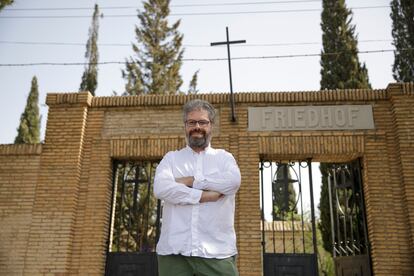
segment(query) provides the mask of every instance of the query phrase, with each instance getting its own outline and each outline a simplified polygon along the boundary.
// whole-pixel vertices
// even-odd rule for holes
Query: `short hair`
[[[203,110],[207,111],[209,119],[211,123],[214,123],[214,121],[216,113],[214,108],[209,102],[199,99],[193,99],[195,100],[188,101],[183,107],[183,118],[184,122],[186,122],[188,113],[189,113],[196,110]]]

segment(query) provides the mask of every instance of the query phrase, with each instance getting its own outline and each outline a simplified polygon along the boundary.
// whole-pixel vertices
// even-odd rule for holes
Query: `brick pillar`
[[[405,199],[406,209],[408,214],[406,227],[409,228],[410,237],[409,244],[411,256],[414,254],[414,83],[401,83],[397,84],[390,84],[387,89],[391,99],[395,140],[398,152],[396,152],[399,162],[401,187],[403,187],[405,196],[402,200]],[[411,268],[410,272],[414,274],[414,264],[410,261],[408,264]]]
[[[239,135],[238,163],[241,171],[242,181],[240,189],[237,198],[237,215],[236,220],[239,257],[238,258],[240,275],[245,276],[252,276],[261,275],[262,271],[262,263],[261,236],[260,225],[261,221],[260,214],[260,200],[259,164],[260,160],[257,152],[258,148],[258,144],[257,137],[252,137],[245,135]]]
[[[367,217],[368,231],[371,248],[371,257],[374,275],[403,275],[400,261],[400,251],[398,243],[398,237],[396,234],[398,230],[398,224],[395,223],[396,215],[394,211],[393,192],[393,185],[389,182],[390,176],[390,169],[388,164],[386,138],[379,135],[367,135],[365,138],[365,148],[363,168],[363,175],[365,202]]]
[[[91,94],[87,93],[61,94],[48,94],[46,102],[49,108],[46,136],[41,156],[39,176],[34,198],[32,222],[30,228],[29,239],[24,270],[24,275],[68,275],[73,241],[76,211],[79,189],[83,142],[88,109],[92,99]]]

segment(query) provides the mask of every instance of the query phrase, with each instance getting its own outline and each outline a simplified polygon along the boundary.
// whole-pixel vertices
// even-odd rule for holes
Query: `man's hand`
[[[185,177],[175,178],[175,181],[182,184],[186,185],[187,187],[191,187],[193,186],[194,178],[193,176],[189,176]]]
[[[224,196],[224,195],[218,192],[212,191],[203,191],[200,199],[200,203],[209,202],[215,202],[220,199],[220,198]]]

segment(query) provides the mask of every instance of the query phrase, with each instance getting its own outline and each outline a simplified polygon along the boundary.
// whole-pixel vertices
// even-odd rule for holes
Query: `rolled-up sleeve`
[[[231,195],[235,194],[238,190],[240,186],[241,180],[241,176],[239,168],[233,156],[229,152],[225,152],[220,158],[220,170],[213,172],[209,174],[199,175],[195,175],[195,179],[193,184],[193,188],[201,190],[206,190],[215,191],[225,195]]]
[[[201,190],[195,189],[190,188],[182,184],[176,182],[173,175],[172,166],[172,152],[168,152],[162,160],[157,167],[154,180],[154,194],[156,198],[160,199],[173,204],[185,205],[190,204],[198,204],[200,200],[202,192]]]

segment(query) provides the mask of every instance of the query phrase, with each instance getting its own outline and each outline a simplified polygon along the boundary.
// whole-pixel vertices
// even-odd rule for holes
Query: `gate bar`
[[[356,246],[355,244],[355,240],[353,228],[354,222],[353,217],[354,213],[354,211],[356,215],[356,202],[354,201],[350,207],[349,206],[351,215],[350,218],[350,244],[349,246],[352,251],[352,254],[356,256],[355,251]],[[352,195],[355,195],[354,183],[352,182],[353,183],[352,186]],[[353,176],[352,167],[351,170],[351,179]],[[355,235],[359,236],[358,234]],[[358,226],[357,229],[359,228]],[[358,230],[357,233],[359,232]],[[356,196],[355,197],[356,199]],[[359,238],[358,239],[359,241]]]
[[[302,174],[301,169],[302,165],[301,162],[303,161],[298,161],[299,177],[299,190],[301,209],[301,214],[302,238],[302,245],[303,253],[306,253],[305,245],[304,224],[303,205],[303,202],[302,197],[303,199],[302,186]]]
[[[344,243],[344,248],[346,256],[349,256],[348,242],[347,221],[348,210],[347,199],[344,204],[344,210],[342,211],[343,215],[343,219]],[[346,185],[346,167],[342,169],[340,177],[343,182],[342,185]],[[345,197],[347,197],[347,193],[345,191]],[[338,203],[340,203],[339,201]]]
[[[370,256],[370,250],[371,252],[370,243],[368,237],[368,231],[366,222],[366,218],[365,201],[364,189],[363,191],[362,173],[361,170],[363,170],[364,169],[360,158],[359,157],[357,162],[356,160],[357,166],[357,171],[358,181],[360,192],[360,196],[362,200],[358,201],[360,202],[360,207],[362,211],[362,218],[364,227],[363,228],[364,231],[365,247],[367,255]],[[371,270],[372,272],[372,267]]]
[[[313,236],[313,242],[314,252],[317,256],[318,250],[317,250],[316,231],[315,217],[314,204],[313,187],[313,183],[311,158],[310,158],[306,161],[308,162],[309,174],[310,195],[311,211],[312,228]]]
[[[363,211],[359,209],[358,203],[360,198],[357,194],[357,190],[355,184],[357,176],[356,175],[354,166],[351,166],[350,170],[352,182],[352,194],[355,195],[355,200],[353,204],[353,211],[356,215],[358,214],[358,210]],[[356,230],[356,241],[354,241],[355,237],[353,235],[353,231],[351,228],[351,232],[352,238],[351,236],[352,247],[354,251],[354,256],[356,250],[358,255],[361,251],[361,241],[360,232]],[[351,225],[353,225],[353,221],[351,216]],[[357,218],[356,222],[358,226],[359,222]],[[359,226],[356,228],[359,229]]]
[[[334,166],[332,170],[333,172],[333,182],[334,180],[333,189],[333,193],[335,196],[335,213],[337,236],[337,249],[335,246],[335,250],[337,250],[337,253],[341,256],[343,255],[343,251],[341,249],[342,238],[341,237],[340,229],[339,210],[340,212],[338,205],[339,199],[338,199],[337,182],[336,170],[336,166]]]
[[[273,252],[276,252],[276,245],[275,228],[275,222],[274,224],[275,217],[274,208],[272,207],[272,229],[273,247]],[[273,193],[274,189],[273,184],[274,186],[273,179],[273,175],[274,177],[273,170],[273,162],[270,162],[270,166],[272,189],[272,205],[273,207]],[[277,173],[277,169],[276,167],[276,171]]]
[[[335,242],[335,233],[333,208],[332,195],[332,189],[331,184],[332,186],[331,177],[332,177],[331,172],[329,172],[328,177],[328,193],[329,197],[330,213],[331,229],[332,247],[332,251],[333,257],[336,257]]]
[[[265,230],[264,209],[264,200],[263,181],[263,170],[264,162],[265,161],[261,160],[260,168],[261,182],[261,199],[262,203],[261,210],[261,214],[262,232],[262,248],[264,254],[266,252],[265,247]],[[264,271],[264,267],[263,266],[263,269]],[[264,265],[264,261],[263,264]]]

